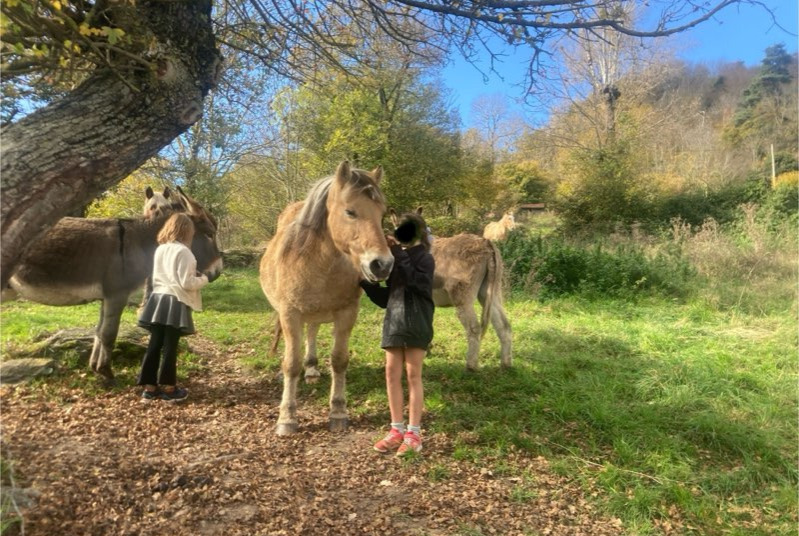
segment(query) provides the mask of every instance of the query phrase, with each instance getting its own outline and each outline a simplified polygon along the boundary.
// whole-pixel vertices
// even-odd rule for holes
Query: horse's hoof
[[[289,436],[295,434],[298,430],[298,426],[297,422],[288,422],[284,423],[278,423],[276,427],[276,435],[281,436]]]
[[[332,432],[343,432],[347,431],[348,427],[348,417],[342,417],[338,418],[329,418],[329,430]]]

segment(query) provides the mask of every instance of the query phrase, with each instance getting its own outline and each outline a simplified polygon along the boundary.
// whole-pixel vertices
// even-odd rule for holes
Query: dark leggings
[[[172,386],[176,385],[177,348],[180,335],[180,330],[171,326],[156,324],[150,326],[151,335],[147,350],[143,360],[137,385],[161,385]],[[160,358],[163,350],[163,360]]]

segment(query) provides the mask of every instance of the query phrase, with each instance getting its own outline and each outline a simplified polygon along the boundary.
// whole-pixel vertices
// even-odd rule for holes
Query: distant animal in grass
[[[500,241],[506,238],[508,231],[512,230],[516,225],[514,217],[512,212],[507,212],[498,222],[491,222],[484,227],[483,237],[490,240],[496,241]]]

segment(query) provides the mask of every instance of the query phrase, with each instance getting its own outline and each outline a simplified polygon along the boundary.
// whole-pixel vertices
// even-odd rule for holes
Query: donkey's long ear
[[[375,183],[379,185],[380,181],[381,181],[383,172],[382,167],[383,166],[377,166],[372,172],[372,176]]]
[[[147,199],[150,199],[154,195],[154,191],[153,190],[149,185],[145,190],[145,194]]]
[[[339,164],[335,174],[335,179],[339,186],[343,186],[350,182],[351,176],[351,169],[349,161],[345,160]]]
[[[179,195],[180,203],[189,214],[201,214],[201,206],[189,196],[184,192],[180,186],[176,186]]]
[[[423,206],[419,206],[416,210],[416,212],[420,217],[422,214],[423,210]]]
[[[171,191],[169,187],[167,187],[169,186],[165,187],[163,194],[164,197],[168,199],[170,197],[171,193]]]
[[[389,216],[393,226],[396,228],[398,225],[399,221],[399,217],[397,213],[394,208],[390,208],[388,212],[389,212]]]

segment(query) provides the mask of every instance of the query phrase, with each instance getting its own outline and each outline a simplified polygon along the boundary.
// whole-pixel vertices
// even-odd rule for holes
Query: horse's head
[[[213,215],[200,204],[189,196],[178,186],[177,188],[180,200],[180,206],[184,207],[194,224],[195,232],[192,242],[191,249],[197,261],[197,268],[208,275],[211,281],[217,278],[222,271],[223,267],[222,257],[216,241],[218,225]]]
[[[148,186],[145,191],[146,198],[143,209],[143,215],[147,218],[156,218],[165,214],[171,209],[171,202],[168,198],[172,195],[169,187],[165,187],[163,194],[156,192],[154,192],[152,188]]]
[[[380,166],[371,172],[351,168],[349,162],[344,161],[339,166],[331,183],[327,198],[327,227],[337,248],[349,256],[365,278],[371,281],[387,280],[392,268],[394,260],[388,247],[382,228],[382,219],[386,209],[384,197],[379,188],[382,172]]]

